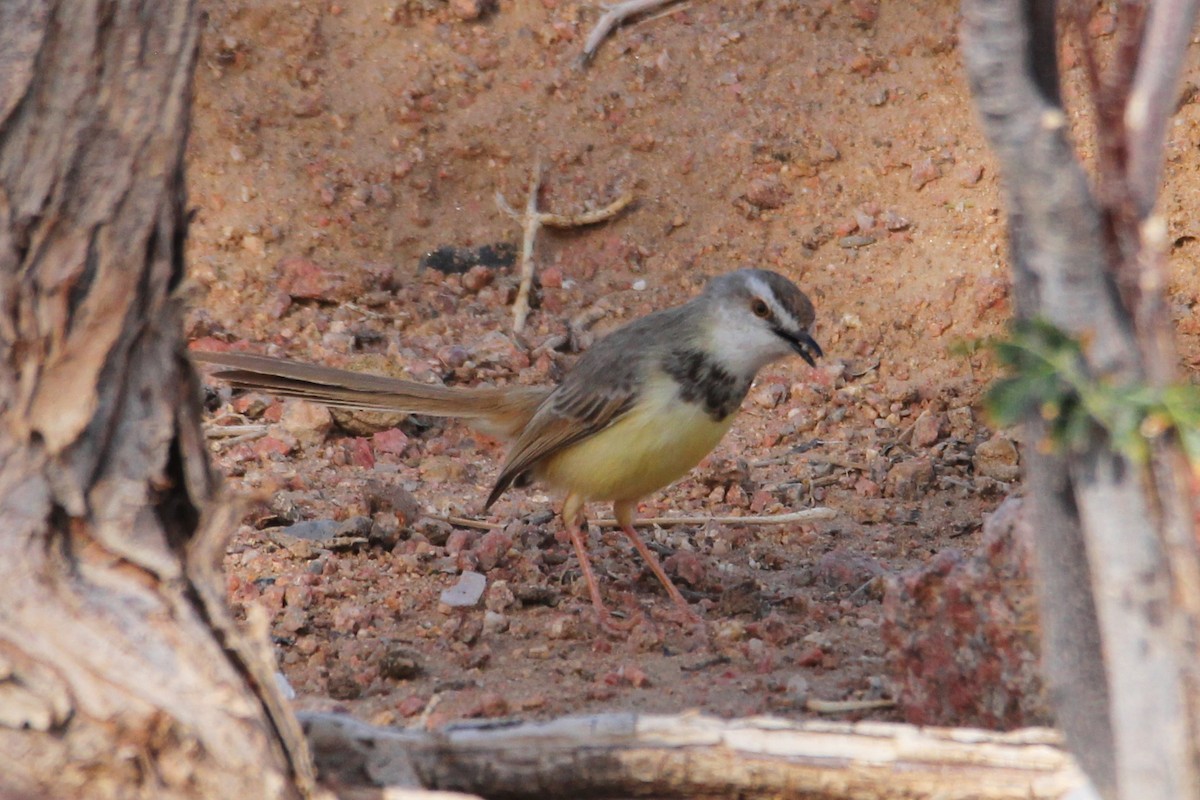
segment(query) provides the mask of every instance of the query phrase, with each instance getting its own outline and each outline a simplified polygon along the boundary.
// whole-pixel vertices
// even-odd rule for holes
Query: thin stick
[[[533,253],[537,233],[542,226],[561,228],[579,227],[595,224],[613,218],[634,200],[633,192],[626,192],[601,209],[566,215],[540,211],[536,202],[541,180],[541,165],[539,160],[535,164],[528,191],[524,213],[518,213],[510,205],[500,191],[495,192],[495,201],[499,209],[511,217],[520,221],[523,229],[523,239],[520,263],[520,279],[517,296],[513,308],[513,331],[519,333],[524,329],[529,310],[529,299],[535,271]]]
[[[587,38],[584,48],[579,60],[579,65],[583,67],[589,64],[599,46],[612,30],[618,26],[627,18],[671,3],[677,0],[626,0],[610,7],[598,20]]]
[[[605,207],[572,215],[564,215],[545,212],[539,213],[541,223],[547,227],[566,228],[585,226],[608,220],[615,216],[635,199],[632,192],[625,192]]]
[[[264,424],[247,424],[245,425],[206,425],[202,427],[207,438],[216,439],[266,434],[268,426]]]
[[[520,267],[520,279],[519,288],[513,311],[513,330],[519,334],[523,330],[529,310],[529,296],[534,275],[533,250],[537,233],[542,224],[542,218],[538,212],[537,199],[541,178],[541,166],[540,160],[535,163],[530,182],[524,216],[522,220],[523,230],[523,240]]]
[[[706,516],[658,517],[638,519],[633,523],[635,527],[656,526],[664,527],[676,525],[704,525],[710,523],[730,525],[773,525],[834,519],[837,515],[836,510],[826,507],[816,507],[799,511],[772,515],[736,516]],[[615,519],[600,519],[593,523],[601,527],[619,527]]]
[[[432,514],[423,514],[423,518],[444,522],[455,526],[483,530],[500,530],[505,527],[503,524],[490,522],[457,516]]]
[[[836,714],[879,709],[890,708],[896,705],[895,701],[886,699],[868,700],[847,700],[837,701],[817,699],[806,700],[805,707],[809,712],[824,714]]]
[[[775,515],[741,516],[707,516],[655,517],[638,519],[633,522],[634,527],[686,525],[704,525],[710,523],[740,525],[772,525],[833,519],[837,515],[835,510],[827,507],[815,507],[815,508]],[[505,528],[503,524],[450,515],[424,514],[425,518],[435,520],[462,527],[484,530],[499,530]],[[615,519],[608,518],[594,521],[597,526],[611,528],[620,527]]]

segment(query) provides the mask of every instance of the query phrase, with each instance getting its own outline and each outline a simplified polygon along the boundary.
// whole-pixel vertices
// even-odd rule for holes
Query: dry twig
[[[742,516],[705,516],[653,517],[634,520],[634,527],[688,525],[705,525],[711,523],[737,525],[771,525],[818,521],[836,518],[836,511],[827,507],[816,507],[799,511],[772,515]],[[505,528],[503,524],[449,515],[425,514],[425,518],[444,522],[457,526],[485,530],[496,530]],[[603,518],[593,522],[598,526],[611,528],[619,526],[614,518]]]
[[[631,203],[634,198],[632,192],[626,192],[603,208],[571,215],[555,214],[538,210],[537,197],[541,181],[541,163],[537,161],[533,170],[523,213],[516,212],[508,203],[501,192],[496,191],[495,200],[500,210],[522,223],[523,239],[520,261],[520,282],[513,310],[513,331],[519,333],[523,330],[529,310],[529,298],[534,275],[533,249],[537,232],[543,225],[559,228],[579,227],[594,224],[611,219]]]
[[[579,60],[579,64],[582,68],[590,62],[602,41],[606,38],[609,33],[628,18],[659,7],[669,4],[677,0],[626,0],[612,5],[598,20],[587,38],[584,48]]]

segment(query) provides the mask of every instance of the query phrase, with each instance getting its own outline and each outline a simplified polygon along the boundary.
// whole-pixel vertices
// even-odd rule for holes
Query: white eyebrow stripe
[[[765,301],[772,311],[775,319],[790,328],[798,327],[798,323],[793,316],[778,300],[774,292],[768,284],[756,275],[750,275],[747,283],[755,295]]]

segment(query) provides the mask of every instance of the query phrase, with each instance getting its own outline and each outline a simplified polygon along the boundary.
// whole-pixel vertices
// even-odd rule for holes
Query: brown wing
[[[546,400],[512,447],[485,507],[489,507],[516,479],[542,460],[610,426],[623,416],[634,404],[637,395],[631,390],[621,390],[608,387],[599,392],[582,389],[574,392],[564,391],[567,387],[560,387]]]
[[[547,397],[513,445],[487,502],[488,507],[523,474],[540,462],[569,446],[612,425],[631,409],[637,400],[636,364],[626,354],[620,340],[611,343],[614,336],[598,345],[581,359],[556,389]]]

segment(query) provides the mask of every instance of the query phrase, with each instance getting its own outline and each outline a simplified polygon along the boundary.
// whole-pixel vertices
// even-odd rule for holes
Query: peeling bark
[[[1096,375],[1120,382],[1161,382],[1170,378],[1172,365],[1161,296],[1161,255],[1148,223],[1162,156],[1162,133],[1171,110],[1168,102],[1196,12],[1192,0],[1173,0],[1150,9],[1149,39],[1144,39],[1139,4],[1129,4],[1111,82],[1102,81],[1093,52],[1086,52],[1099,121],[1098,188],[1094,191],[1067,137],[1056,63],[1055,4],[1026,0],[964,0],[964,55],[977,107],[1003,169],[1010,216],[1011,255],[1019,317],[1042,317],[1086,343],[1088,367]],[[1199,564],[1183,459],[1170,442],[1159,444],[1149,466],[1136,464],[1099,436],[1084,452],[1047,453],[1035,446],[1025,450],[1036,532],[1037,585],[1044,629],[1044,666],[1058,718],[1076,755],[1102,796],[1150,800],[1200,796],[1200,721],[1197,717],[1196,633],[1200,610],[1195,584]],[[1027,422],[1029,442],[1042,442],[1046,429],[1036,414]]]
[[[416,784],[498,798],[652,797],[657,798],[805,798],[815,800],[935,798],[942,800],[1059,800],[1085,783],[1077,765],[1062,748],[1058,732],[1035,728],[1002,733],[971,729],[924,728],[890,723],[793,722],[769,717],[727,720],[696,714],[672,716],[619,713],[564,718],[542,723],[480,722],[434,732],[373,727],[339,714],[304,714],[305,727],[322,772],[334,774],[345,788],[412,786]]]
[[[185,195],[183,164],[198,27],[194,2],[148,4],[124,0],[9,0],[0,9],[0,487],[0,795],[39,797],[299,797],[313,787],[305,750],[294,721],[278,699],[269,655],[235,630],[225,610],[217,564],[232,517],[218,501],[199,426],[198,388],[181,343],[180,305],[172,293],[184,277]]]

